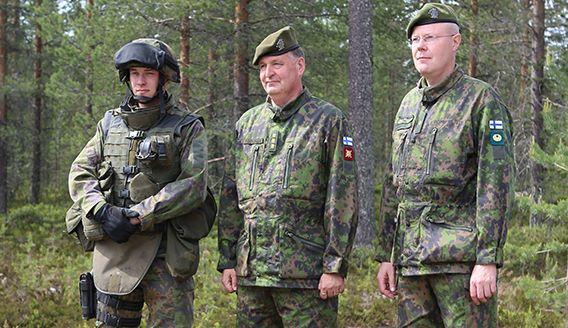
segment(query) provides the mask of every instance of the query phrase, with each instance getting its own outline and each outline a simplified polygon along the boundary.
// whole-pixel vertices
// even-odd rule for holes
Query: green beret
[[[444,4],[436,3],[426,3],[422,8],[415,12],[410,21],[406,29],[407,39],[411,37],[414,27],[422,25],[437,23],[453,23],[459,26],[457,16],[453,9],[449,6]]]
[[[261,57],[269,55],[274,56],[280,55],[299,48],[300,46],[296,40],[295,34],[293,28],[289,26],[287,26],[267,36],[256,48],[255,54],[252,63],[255,67],[257,64]]]

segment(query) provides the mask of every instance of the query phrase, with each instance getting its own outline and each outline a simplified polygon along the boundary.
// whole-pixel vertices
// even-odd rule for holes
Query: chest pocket
[[[392,154],[391,156],[393,172],[395,176],[401,173],[402,168],[404,159],[404,147],[406,140],[409,136],[410,131],[414,121],[415,115],[411,115],[409,116],[404,116],[398,117],[394,124],[392,136],[393,140]]]
[[[477,169],[477,165],[469,165],[468,160],[475,152],[469,130],[458,120],[453,120],[441,119],[443,120],[430,121],[422,142],[422,146],[424,157],[423,184],[448,185],[461,185],[470,179],[475,173]]]
[[[322,194],[322,188],[326,188],[326,182],[324,166],[327,152],[328,144],[326,140],[317,133],[311,131],[304,136],[298,136],[284,144],[281,152],[282,166],[282,170],[281,174],[282,178],[281,184],[282,190],[282,195],[295,198],[312,199]]]
[[[236,159],[236,169],[237,167],[236,177],[238,193],[241,200],[247,199],[252,197],[258,181],[258,168],[262,153],[264,149],[264,138],[252,138],[250,139],[242,139],[240,147],[241,151],[237,152]]]

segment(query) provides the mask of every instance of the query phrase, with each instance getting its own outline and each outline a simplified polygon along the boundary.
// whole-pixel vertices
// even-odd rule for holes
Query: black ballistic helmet
[[[129,78],[129,68],[135,66],[141,66],[151,68],[160,72],[164,79],[176,83],[180,83],[180,70],[176,59],[170,47],[165,43],[156,39],[147,38],[137,39],[125,45],[115,53],[115,66],[119,73],[120,82],[126,82]]]

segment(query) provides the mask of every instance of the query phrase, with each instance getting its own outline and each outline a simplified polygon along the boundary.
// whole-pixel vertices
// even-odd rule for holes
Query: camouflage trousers
[[[473,303],[470,297],[469,288],[470,274],[434,274],[421,276],[398,276],[398,322],[397,327],[497,327],[497,295],[493,296],[487,303],[482,303],[478,306]]]
[[[125,295],[112,295],[111,297],[117,300],[123,304],[128,304],[129,309],[124,309],[124,305],[113,306],[107,305],[100,301],[101,295],[97,295],[99,300],[97,306],[97,318],[96,327],[137,326],[132,324],[133,318],[141,318],[142,314],[142,305],[139,309],[132,309],[133,305],[146,303],[149,315],[146,322],[148,327],[191,327],[193,323],[193,317],[194,285],[192,277],[181,280],[173,278],[168,271],[166,265],[165,260],[161,258],[156,258],[138,287],[132,293]],[[106,324],[100,320],[106,316],[112,318],[124,318],[131,322],[124,324],[117,325],[111,324]]]
[[[322,300],[319,296],[319,290],[315,289],[258,287],[239,286],[237,293],[237,327],[248,327],[253,328],[272,327],[324,327],[328,328],[337,327],[338,297]]]

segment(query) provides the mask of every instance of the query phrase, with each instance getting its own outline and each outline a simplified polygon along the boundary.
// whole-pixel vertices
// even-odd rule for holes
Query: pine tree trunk
[[[7,214],[8,206],[7,202],[8,198],[8,187],[7,178],[8,162],[6,130],[7,111],[8,111],[6,90],[0,90],[0,214]],[[7,45],[8,45],[6,28],[7,18],[7,0],[0,0],[0,88],[5,86],[7,71]]]
[[[468,74],[473,77],[477,77],[478,52],[479,43],[478,32],[478,0],[471,0],[471,7],[473,16],[472,21],[472,25],[470,34],[469,38],[470,44],[471,50],[470,48],[470,53],[468,67]]]
[[[35,84],[34,107],[34,125],[32,164],[30,199],[31,204],[37,204],[39,200],[41,185],[41,171],[43,158],[42,155],[41,143],[42,109],[43,92],[42,75],[42,42],[41,33],[42,29],[37,17],[36,15],[34,44],[35,48],[34,77]],[[35,7],[40,8],[42,4],[42,0],[35,0]]]
[[[351,0],[349,4],[349,112],[353,128],[358,168],[359,225],[357,231],[356,242],[357,246],[371,246],[374,235],[374,178],[375,172],[373,119],[372,92],[372,5],[370,0]]]
[[[533,0],[533,38],[532,61],[533,68],[531,76],[532,88],[532,110],[533,114],[532,119],[532,131],[534,143],[542,148],[544,147],[542,132],[544,126],[542,113],[543,103],[543,96],[542,92],[544,77],[545,45],[544,33],[545,29],[545,19],[544,0]],[[533,160],[531,167],[531,176],[532,198],[536,203],[540,202],[542,195],[542,176],[543,170],[542,166]],[[531,212],[531,224],[534,225],[542,223],[542,218]]]
[[[531,73],[530,69],[532,46],[532,29],[529,23],[532,19],[531,0],[523,0],[521,6],[524,22],[522,32],[522,42],[520,46],[521,62],[519,74],[519,81],[518,104],[516,108],[518,118],[526,118],[530,117],[532,108],[528,104],[530,101],[530,87]],[[516,165],[518,169],[516,178],[517,184],[521,189],[526,190],[529,182],[530,168],[529,150],[530,148],[532,128],[530,121],[520,119],[515,122],[515,129],[517,136],[517,140],[515,150],[515,155]]]
[[[250,51],[248,43],[249,33],[249,13],[247,8],[250,0],[237,0],[235,9],[234,42],[234,64],[233,68],[234,80],[234,106],[232,122],[233,124],[249,107],[249,74],[247,58],[248,51]]]
[[[91,39],[88,46],[88,51],[86,61],[86,66],[87,70],[85,78],[86,80],[86,98],[85,112],[92,117],[93,115],[93,96],[94,92],[93,71],[93,61],[94,45]],[[89,35],[92,35],[92,16],[94,8],[94,0],[87,0],[87,20]]]
[[[221,119],[223,115],[220,107],[215,105],[218,99],[217,88],[216,82],[217,78],[216,66],[217,67],[219,58],[214,48],[210,47],[208,53],[208,101],[206,113],[208,118],[209,126],[221,127],[224,121]],[[217,133],[213,133],[211,137],[211,143],[208,149],[209,153],[209,158],[215,158],[222,157],[224,153],[223,144],[224,138]],[[221,179],[223,172],[223,161],[216,161],[209,168],[209,174],[214,177]],[[218,131],[223,129],[215,129]]]
[[[185,13],[181,19],[180,34],[180,64],[181,72],[180,93],[179,102],[188,108],[189,100],[189,77],[187,71],[189,67],[190,43],[190,19],[188,13]]]

